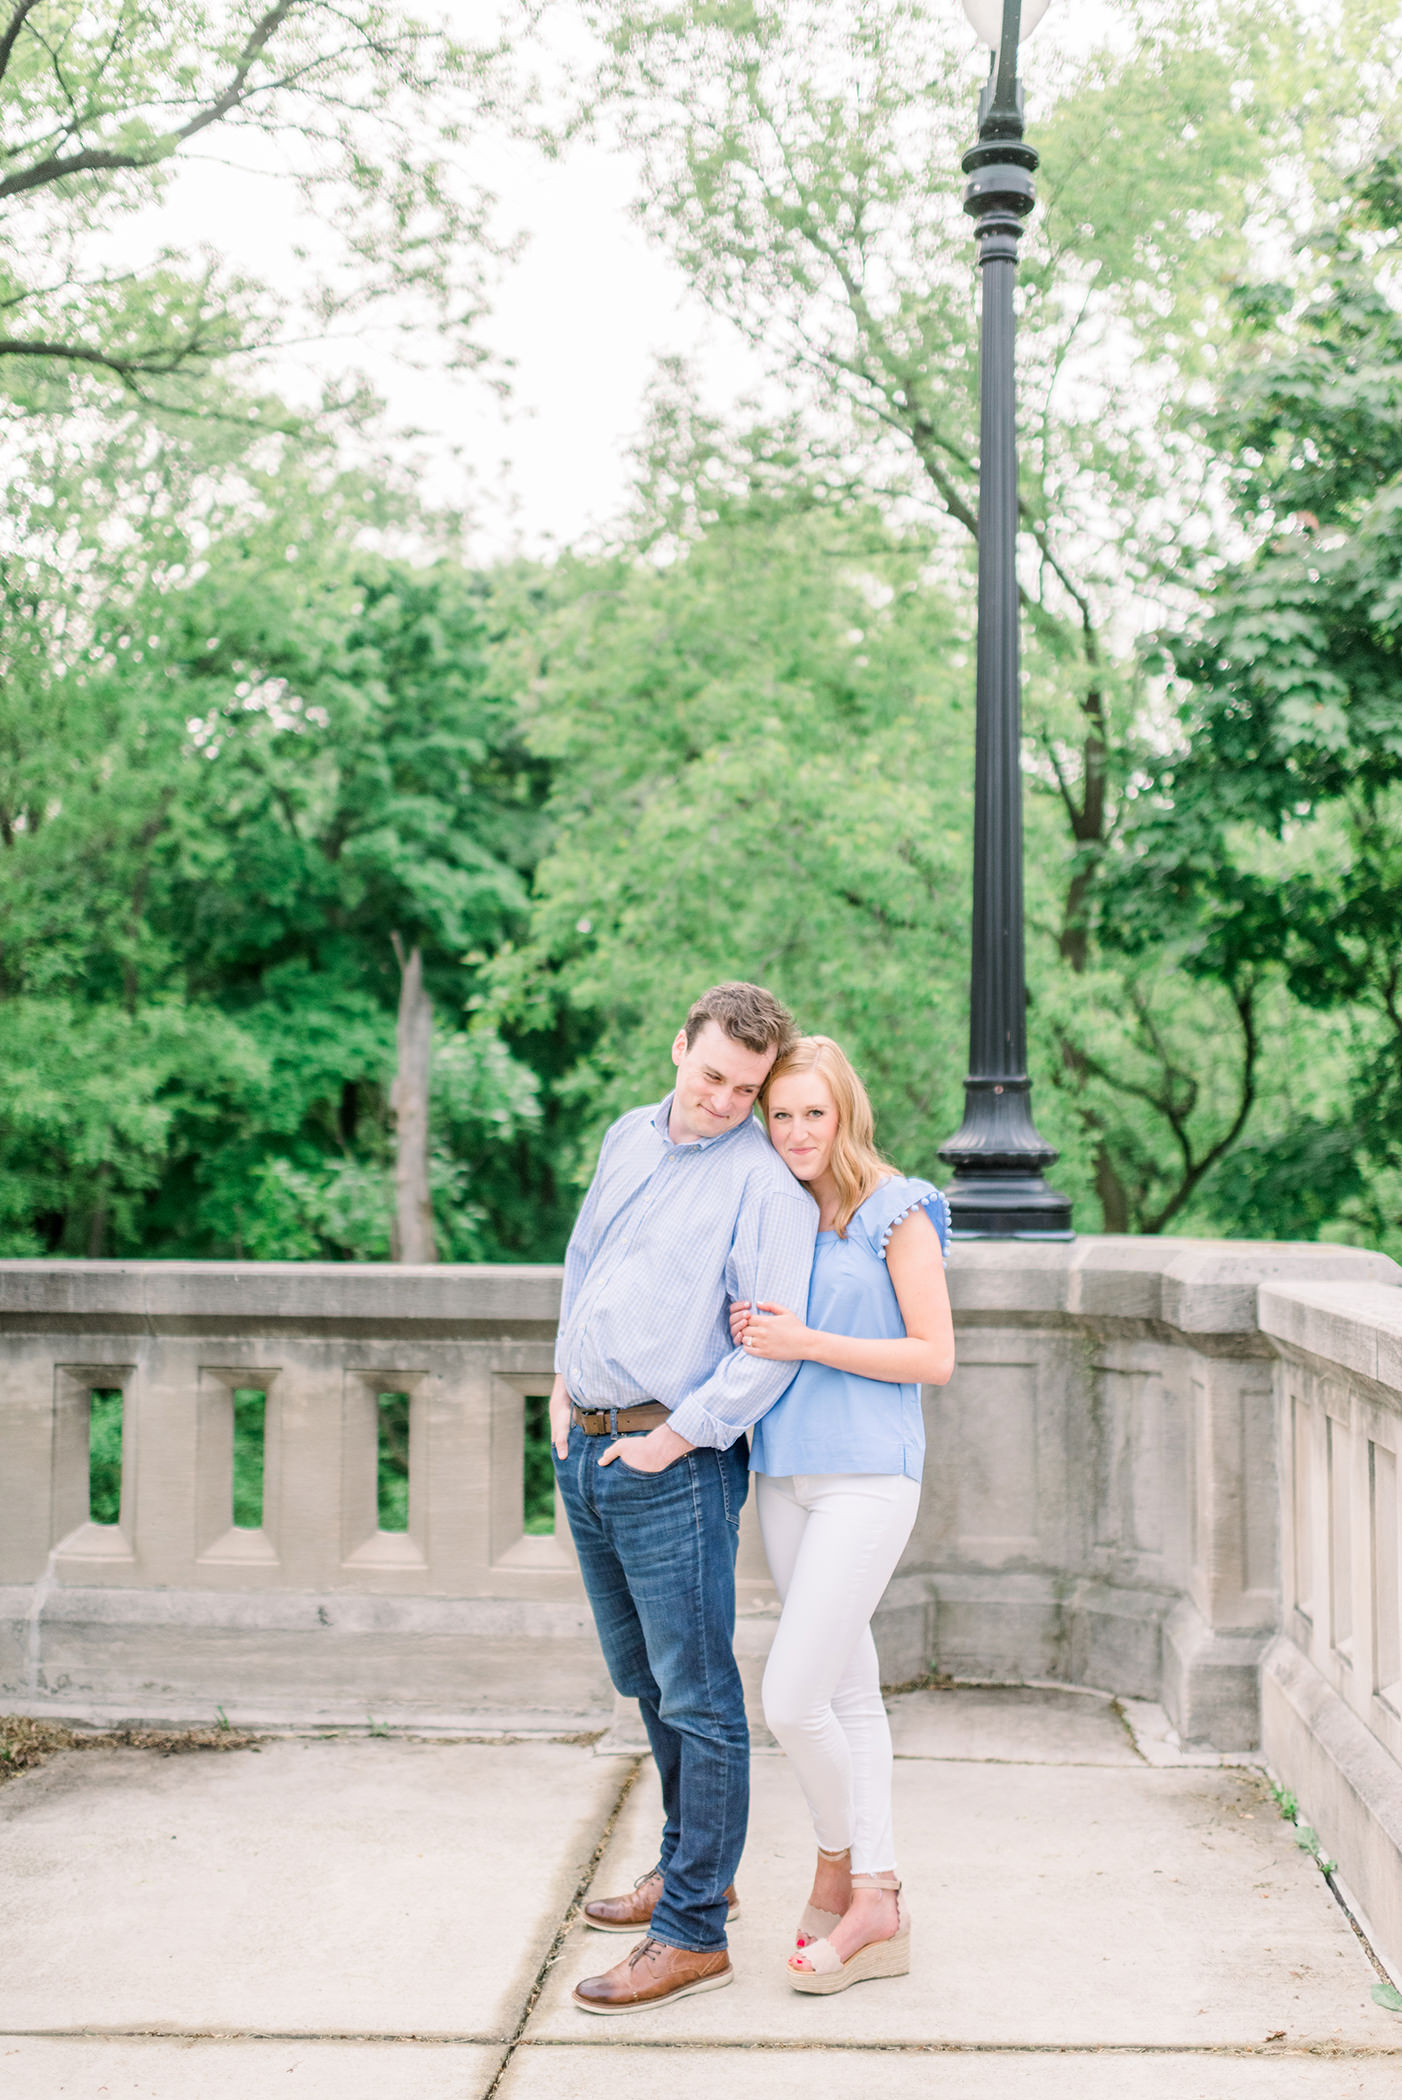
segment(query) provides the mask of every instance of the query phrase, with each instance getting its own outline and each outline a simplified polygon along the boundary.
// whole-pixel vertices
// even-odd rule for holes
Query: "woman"
[[[924,1446],[920,1386],[947,1381],[954,1366],[953,1330],[943,1268],[949,1209],[933,1185],[898,1175],[876,1151],[871,1107],[864,1087],[840,1047],[824,1036],[801,1039],[774,1067],[760,1097],[771,1141],[820,1208],[806,1322],[781,1305],[737,1302],[730,1317],[736,1343],[757,1356],[801,1364],[785,1394],[755,1428],[751,1461],[764,1546],[784,1606],[762,1685],[766,1721],[793,1764],[812,1814],[819,1848],[814,1884],[787,1970],[795,1989],[822,1994],[909,1970],[909,1923],[896,1874],[891,1809],[892,1751],[870,1621],[909,1537],[917,1513]]]

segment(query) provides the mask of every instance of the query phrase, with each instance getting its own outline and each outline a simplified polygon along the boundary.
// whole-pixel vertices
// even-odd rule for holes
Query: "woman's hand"
[[[729,1321],[733,1347],[742,1347],[745,1332],[752,1317],[750,1301],[732,1301],[729,1311]]]
[[[768,1360],[789,1362],[802,1360],[809,1355],[810,1331],[794,1313],[780,1305],[762,1301],[751,1311],[747,1310],[739,1344],[748,1354]],[[732,1309],[732,1334],[734,1330],[737,1307]]]

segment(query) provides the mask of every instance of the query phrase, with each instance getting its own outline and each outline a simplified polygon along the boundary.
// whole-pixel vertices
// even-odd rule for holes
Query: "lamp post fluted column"
[[[1004,0],[1001,41],[980,106],[979,140],[962,159],[968,179],[963,206],[973,219],[981,288],[981,403],[975,802],[970,1047],[964,1122],[940,1153],[955,1171],[947,1191],[956,1237],[1071,1238],[1071,1204],[1042,1178],[1058,1153],[1039,1136],[1032,1118],[1026,1052],[1021,754],[1019,604],[1016,567],[1018,517],[1014,292],[1022,222],[1033,207],[1037,153],[1024,141],[1017,58],[1022,0]]]

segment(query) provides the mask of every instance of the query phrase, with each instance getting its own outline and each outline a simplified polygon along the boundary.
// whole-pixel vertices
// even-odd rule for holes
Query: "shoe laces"
[[[641,1940],[632,1951],[628,1959],[630,1969],[640,1961],[648,1957],[653,1950],[660,1947],[662,1943],[650,1935]]]

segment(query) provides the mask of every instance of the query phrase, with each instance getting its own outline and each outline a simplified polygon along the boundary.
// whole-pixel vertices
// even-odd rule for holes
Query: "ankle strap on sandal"
[[[850,1879],[853,1890],[862,1889],[899,1893],[902,1887],[901,1882],[893,1871],[888,1873],[872,1874],[854,1873]]]

